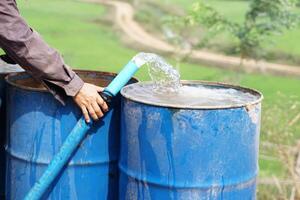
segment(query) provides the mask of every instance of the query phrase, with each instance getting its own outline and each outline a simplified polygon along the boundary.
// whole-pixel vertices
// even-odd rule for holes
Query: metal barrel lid
[[[137,84],[142,84],[141,82],[126,86],[121,90],[121,95],[125,98],[132,101],[143,104],[161,107],[171,108],[182,109],[208,110],[227,109],[246,107],[251,107],[261,103],[263,99],[264,98],[262,93],[254,89],[252,89],[245,87],[230,84],[219,82],[202,81],[194,80],[183,80],[181,81],[182,85],[191,86],[198,86],[196,85],[208,86],[218,88],[229,89],[233,89],[237,90],[241,92],[249,93],[254,96],[255,96],[255,100],[242,104],[227,105],[215,106],[192,106],[179,104],[165,103],[160,103],[152,102],[146,99],[142,100],[128,95],[126,91],[129,90]],[[150,82],[143,82],[146,83],[152,83]]]

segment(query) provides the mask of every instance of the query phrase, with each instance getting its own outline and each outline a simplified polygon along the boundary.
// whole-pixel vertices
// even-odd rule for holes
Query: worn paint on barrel
[[[5,142],[6,120],[6,94],[5,90],[6,86],[4,78],[5,78],[5,76],[11,73],[20,72],[24,71],[22,68],[17,65],[11,65],[7,64],[0,60],[0,101],[2,102],[2,106],[0,108],[0,167],[0,199],[4,199],[5,189],[5,150],[4,146]]]
[[[59,102],[54,99],[51,94],[43,90],[41,85],[38,89],[29,79],[27,74],[22,74],[17,76],[9,76],[7,79],[9,83],[8,90],[8,105],[9,111],[8,122],[9,130],[7,148],[7,164],[6,192],[7,198],[12,200],[23,199],[28,192],[43,173],[49,163],[56,154],[68,135],[74,127],[81,116],[81,113],[71,98],[67,100],[66,106],[62,106]],[[109,111],[102,120],[96,122],[88,134],[88,136],[77,149],[72,159],[52,186],[44,197],[52,200],[61,199],[118,199],[118,173],[117,162],[119,155],[119,129],[120,95],[114,99]],[[115,76],[115,74],[107,73],[80,71],[77,73],[87,82],[93,83],[102,86],[106,86]]]
[[[185,200],[204,199],[224,199],[229,200],[256,199],[256,179],[258,171],[258,155],[261,103],[262,95],[252,90],[238,87],[234,89],[245,90],[257,96],[257,100],[246,105],[215,107],[200,107],[191,109],[183,105],[164,107],[158,104],[155,105],[135,100],[126,94],[126,86],[122,91],[121,130],[121,154],[119,162],[120,176],[120,199],[141,199],[145,200],[156,199],[180,199]],[[184,82],[184,84],[205,84],[214,87],[233,87],[233,86],[217,83]]]

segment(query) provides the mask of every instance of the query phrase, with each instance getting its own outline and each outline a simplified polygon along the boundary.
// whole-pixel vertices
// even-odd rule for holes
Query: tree
[[[269,41],[272,35],[281,34],[286,30],[295,27],[299,22],[299,16],[295,11],[297,0],[251,0],[250,3],[249,9],[245,16],[245,20],[241,24],[230,21],[211,6],[202,0],[194,4],[192,9],[184,19],[184,24],[194,26],[198,25],[207,30],[206,36],[201,41],[202,46],[204,45],[218,34],[225,31],[228,32],[238,40],[238,45],[236,48],[240,56],[241,60],[249,58],[260,59],[264,52],[264,44]]]

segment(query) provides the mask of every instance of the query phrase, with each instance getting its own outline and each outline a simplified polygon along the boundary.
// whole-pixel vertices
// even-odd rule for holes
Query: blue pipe
[[[27,200],[37,200],[41,199],[49,187],[53,182],[66,164],[67,164],[71,157],[74,151],[85,137],[88,131],[91,127],[93,123],[86,123],[83,117],[78,122],[75,127],[68,136],[59,151],[54,157],[47,168],[43,174],[26,196],[24,199]],[[104,93],[111,97],[116,96],[117,93],[124,87],[139,68],[140,66],[133,61],[130,61],[108,86],[105,88]]]
[[[139,68],[141,66],[138,66],[135,62],[131,61],[122,69],[122,70],[118,75],[105,89],[104,93],[108,93],[108,95],[115,96],[116,96],[119,91],[124,87],[136,72]]]

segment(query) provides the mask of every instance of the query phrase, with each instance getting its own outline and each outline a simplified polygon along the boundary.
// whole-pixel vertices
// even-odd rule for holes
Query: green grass
[[[126,64],[137,52],[122,45],[117,34],[109,26],[94,22],[99,21],[105,12],[104,8],[98,5],[88,4],[70,0],[54,0],[50,1],[46,0],[34,0],[24,1],[22,0],[18,2],[22,14],[27,20],[45,39],[48,43],[60,51],[64,57],[67,64],[75,68],[100,70],[116,72],[120,70],[124,64]],[[300,80],[293,78],[275,77],[277,76],[251,74],[253,75],[241,75],[241,82],[242,85],[260,90],[265,95],[264,105],[270,106],[276,101],[278,91],[288,97],[295,96],[295,99],[300,101]],[[182,79],[207,80],[216,81],[232,80],[237,75],[233,72],[198,65],[183,63],[180,68]],[[280,173],[281,167],[276,163],[272,163],[261,160],[261,175],[269,175],[273,173]],[[149,78],[144,67],[136,76],[142,80],[146,80]],[[240,9],[236,8],[237,12]],[[185,2],[185,0],[180,1]]]
[[[280,161],[277,161],[260,159],[259,161],[260,171],[259,173],[260,177],[271,177],[273,176],[284,177],[284,173],[282,169],[282,165],[281,165]]]
[[[58,49],[63,55],[67,63],[73,67],[78,68],[84,68],[104,70],[117,71],[135,52],[131,50],[121,47],[114,34],[104,26],[98,26],[96,22],[100,20],[102,15],[105,11],[103,7],[69,0],[62,1],[58,0],[46,1],[48,0],[31,0],[29,1],[19,1],[20,10],[22,14],[28,21],[44,38],[48,43]]]

